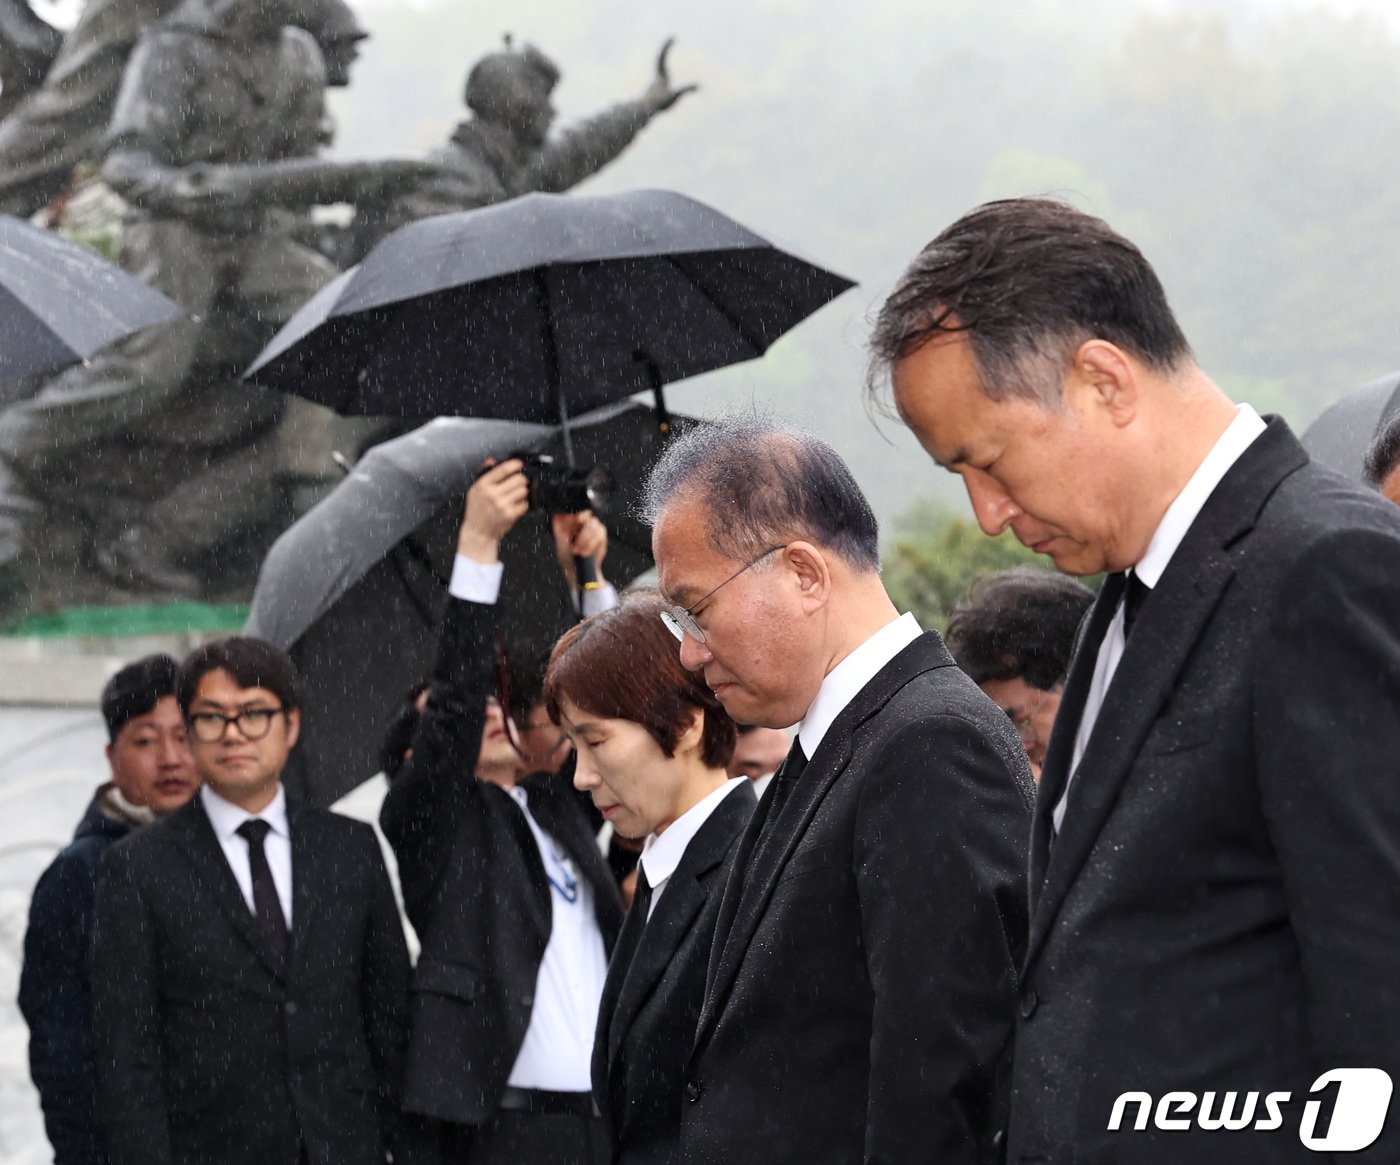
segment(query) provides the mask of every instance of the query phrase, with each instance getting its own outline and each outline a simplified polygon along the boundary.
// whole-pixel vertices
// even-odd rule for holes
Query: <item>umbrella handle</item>
[[[574,562],[576,577],[580,592],[596,589],[600,586],[598,575],[596,558],[574,555]]]

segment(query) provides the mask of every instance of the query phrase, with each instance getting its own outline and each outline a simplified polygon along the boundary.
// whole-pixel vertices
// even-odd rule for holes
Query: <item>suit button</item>
[[[287,1015],[295,1015],[297,1011],[297,1004],[293,1001],[287,1001],[284,1005],[284,1010]]]
[[[533,995],[527,994],[522,997],[522,1002],[525,1007],[533,1007],[534,1001]]]
[[[696,1103],[700,1100],[702,1093],[702,1085],[697,1081],[688,1081],[685,1087],[685,1096],[687,1101],[692,1104]]]
[[[1039,1005],[1038,994],[1033,990],[1029,990],[1021,997],[1019,1010],[1020,1016],[1028,1021],[1036,1011]]]

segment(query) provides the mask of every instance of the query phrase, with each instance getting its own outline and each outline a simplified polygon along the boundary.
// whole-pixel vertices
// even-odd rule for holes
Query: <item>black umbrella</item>
[[[1328,408],[1305,431],[1301,440],[1313,459],[1357,481],[1362,480],[1364,456],[1383,424],[1400,410],[1400,373],[1392,373],[1357,389]]]
[[[422,220],[401,229],[379,244],[359,267],[309,301],[277,335],[245,375],[257,383],[294,392],[348,415],[475,416],[552,423],[644,390],[762,355],[775,340],[854,283],[773,245],[710,207],[670,191],[640,191],[596,197],[531,194],[495,206]]]
[[[292,777],[314,803],[327,804],[377,771],[376,751],[390,713],[407,688],[430,671],[465,492],[483,459],[526,448],[559,453],[563,437],[554,427],[500,421],[440,419],[369,451],[341,485],[280,537],[263,563],[245,631],[288,648],[301,673],[305,726]],[[579,418],[573,434],[579,458],[611,469],[618,485],[604,518],[611,535],[604,573],[619,588],[651,567],[649,530],[630,515],[639,498],[641,484],[663,441],[653,410],[625,403]],[[508,662],[538,658],[577,617],[554,560],[546,515],[531,512],[501,544],[505,573],[501,599]],[[675,421],[678,428],[695,422],[683,417]]]
[[[151,326],[181,318],[186,312],[162,294],[102,258],[91,249],[7,215],[0,215],[0,381],[18,380],[51,372],[88,358],[115,342]]]

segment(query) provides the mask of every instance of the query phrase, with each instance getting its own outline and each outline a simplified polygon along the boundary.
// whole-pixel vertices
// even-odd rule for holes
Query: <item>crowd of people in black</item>
[[[876,518],[836,450],[801,431],[752,415],[697,426],[671,441],[646,486],[658,586],[620,596],[605,582],[607,529],[587,512],[552,519],[561,571],[592,558],[600,573],[548,660],[499,676],[500,544],[530,505],[519,460],[489,466],[468,492],[434,671],[393,716],[380,759],[391,782],[380,815],[419,952],[412,966],[394,890],[370,828],[289,799],[279,779],[302,726],[291,662],[272,645],[239,636],[124,668],[103,693],[112,776],[34,893],[21,1000],[57,1163],[336,1165],[359,1162],[1016,1163],[1302,1162],[1329,1151],[1389,1163],[1400,1151],[1388,1090],[1346,1093],[1357,1071],[1392,1080],[1400,1067],[1400,804],[1389,787],[1400,746],[1399,427],[1381,432],[1366,471],[1383,496],[1313,465],[1282,421],[1229,401],[1199,368],[1143,255],[1103,222],[1050,200],[1012,200],[971,211],[916,256],[875,320],[871,379],[936,463],[961,477],[985,533],[1011,531],[1065,573],[1023,568],[978,580],[941,636],[895,608],[881,583]],[[1097,592],[1063,575],[1104,576]]]

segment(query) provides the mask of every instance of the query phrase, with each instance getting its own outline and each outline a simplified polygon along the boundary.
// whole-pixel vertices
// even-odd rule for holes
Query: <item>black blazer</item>
[[[691,840],[648,921],[635,910],[629,913],[610,964],[601,1004],[593,1062],[594,1089],[599,1108],[611,1119],[615,1160],[635,1165],[647,1162],[664,1165],[674,1160],[684,1091],[685,1069],[703,997],[707,967],[728,860],[757,802],[750,783],[728,792]]]
[[[423,944],[410,989],[410,1041],[404,1079],[404,1106],[412,1112],[460,1124],[477,1124],[495,1112],[528,1027],[538,971],[551,931],[551,892],[535,839],[519,806],[505,790],[474,779],[496,651],[497,607],[451,598],[445,616],[429,699],[413,741],[413,754],[392,783],[381,811],[381,824],[396,854],[406,910]],[[566,777],[538,773],[522,782],[533,817],[571,856],[590,889],[604,943],[610,951],[622,923],[622,899]]]
[[[136,832],[107,851],[99,880],[91,957],[100,1121],[112,1165],[374,1165],[384,1162],[391,1138],[403,1049],[408,959],[397,908],[374,833],[366,826],[321,810],[308,809],[291,818],[293,897],[290,953],[284,969],[266,949],[198,796],[172,816]]]
[[[914,641],[871,680],[832,724],[776,819],[772,843],[753,851],[778,786],[774,780],[739,843],[721,903],[704,1002],[687,1076],[678,1162],[809,1165],[813,1162],[952,1163],[992,1161],[1002,1116],[997,1079],[1010,1041],[1016,990],[1015,967],[1026,939],[1025,850],[1033,793],[1026,755],[1009,720],[957,669],[936,633]]]
[[[1061,796],[1099,645],[1114,610],[1112,579],[1092,611],[1070,674],[1045,764],[1032,846],[1033,919],[1020,1009],[1010,1144],[1012,1159],[1025,1162],[1252,1163],[1329,1159],[1300,1145],[1298,1111],[1318,1073],[1336,1067],[1379,1067],[1400,1081],[1400,675],[1400,511],[1315,464],[1275,418],[1214,491],[1139,614],[1072,787],[1061,835],[1051,843],[1051,812]],[[1118,1132],[1107,1129],[1121,1093],[1215,1092],[1212,1120],[1232,1089],[1243,1107],[1248,1092],[1285,1091],[1293,1096],[1279,1133],[1202,1131],[1189,1104],[1184,1129],[1133,1131],[1140,1105],[1130,1106]],[[1393,1163],[1400,1155],[1395,1119],[1374,1149],[1345,1159]]]

